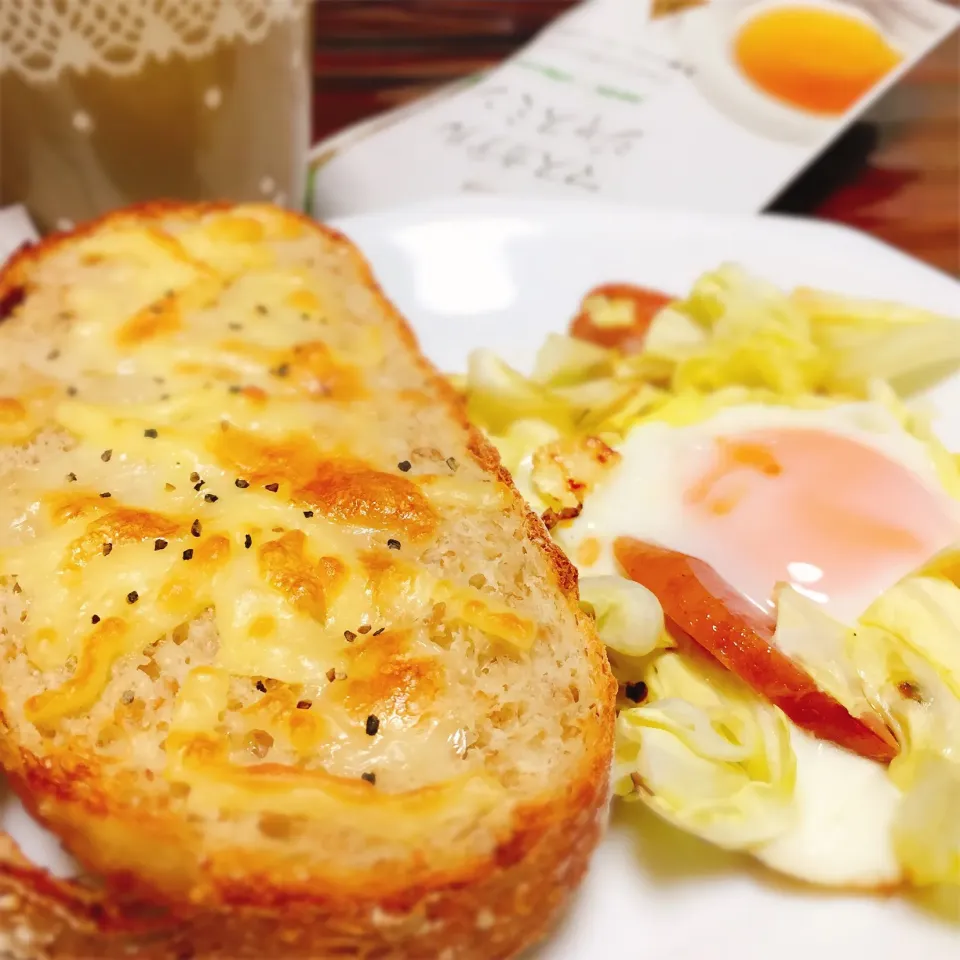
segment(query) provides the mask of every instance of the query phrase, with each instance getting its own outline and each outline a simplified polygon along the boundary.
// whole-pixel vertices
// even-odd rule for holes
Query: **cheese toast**
[[[0,765],[27,808],[63,841],[90,877],[57,881],[26,862],[9,843],[0,870],[0,920],[12,957],[507,958],[543,936],[585,870],[606,814],[615,689],[594,626],[579,611],[575,572],[517,493],[495,452],[469,424],[455,395],[420,353],[411,330],[378,290],[366,262],[343,235],[270,206],[152,204],[123,211],[19,253],[0,276]]]

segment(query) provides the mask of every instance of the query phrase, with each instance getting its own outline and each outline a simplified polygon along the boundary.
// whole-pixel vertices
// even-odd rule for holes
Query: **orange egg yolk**
[[[685,491],[685,504],[697,544],[696,554],[719,570],[731,583],[760,605],[772,605],[773,587],[784,581],[818,602],[863,596],[865,588],[875,596],[957,539],[957,523],[949,499],[897,462],[873,448],[846,437],[812,429],[769,429],[717,440],[711,459]]]
[[[837,115],[848,110],[900,62],[901,56],[873,26],[856,16],[814,7],[797,5],[770,9],[756,15],[744,24],[735,40],[734,51],[736,61],[743,73],[764,92],[795,107],[816,113]]]

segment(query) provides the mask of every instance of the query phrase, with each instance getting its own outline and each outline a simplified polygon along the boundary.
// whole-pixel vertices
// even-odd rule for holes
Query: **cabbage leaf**
[[[580,583],[581,604],[594,616],[600,638],[608,648],[618,654],[632,658],[642,658],[661,648],[672,646],[672,641],[666,632],[662,607],[654,594],[642,585],[617,575],[582,577]]]
[[[777,709],[764,702],[732,674],[702,658],[668,650],[654,659],[644,676],[649,699],[639,707],[621,710],[618,720],[614,772],[617,795],[640,800],[671,823],[728,849],[746,849],[768,841],[786,830],[794,820],[795,763],[786,719]]]

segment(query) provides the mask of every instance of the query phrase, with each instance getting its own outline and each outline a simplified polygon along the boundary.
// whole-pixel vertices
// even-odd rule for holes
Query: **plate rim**
[[[585,213],[609,217],[617,221],[634,220],[646,228],[657,223],[695,230],[733,228],[771,229],[783,233],[832,235],[846,242],[873,248],[877,254],[898,260],[903,265],[925,273],[935,282],[948,282],[960,291],[960,278],[897,247],[889,242],[850,225],[804,215],[764,212],[738,214],[700,211],[682,207],[652,207],[637,203],[626,203],[605,198],[554,198],[504,194],[476,195],[463,194],[392,204],[382,209],[333,218],[321,222],[347,235],[356,227],[385,230],[433,221],[523,218],[533,221],[565,220]]]

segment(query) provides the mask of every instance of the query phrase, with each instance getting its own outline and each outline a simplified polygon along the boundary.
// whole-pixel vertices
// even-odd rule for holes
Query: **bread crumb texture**
[[[575,578],[444,384],[419,354],[410,331],[378,291],[363,260],[343,237],[275,208],[154,206],[120,214],[18,256],[0,276],[0,484],[0,758],[16,791],[98,879],[104,899],[52,880],[43,894],[61,903],[47,955],[67,955],[85,942],[63,916],[85,911],[84,923],[131,956],[281,956],[509,956],[543,927],[584,868],[605,802],[612,720],[611,683],[598,641],[577,610]],[[177,919],[180,941],[126,932],[144,902]],[[244,953],[267,919],[277,948]],[[22,863],[6,897],[38,889]],[[24,924],[3,934],[8,947],[31,933]],[[295,918],[286,934],[276,917]]]

